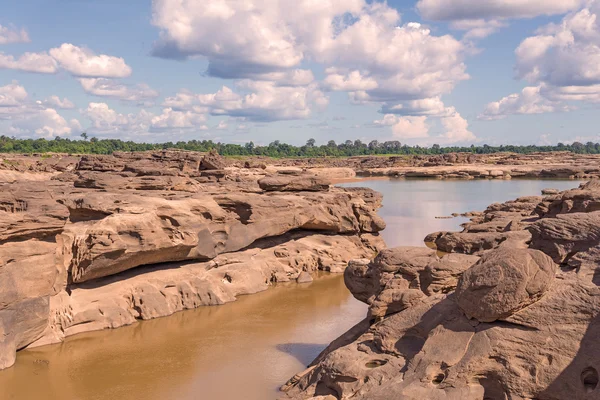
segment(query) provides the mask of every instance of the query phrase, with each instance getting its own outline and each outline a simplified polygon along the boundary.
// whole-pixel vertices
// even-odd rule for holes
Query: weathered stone
[[[331,183],[325,178],[314,176],[300,176],[296,177],[282,176],[269,176],[259,180],[258,183],[261,189],[268,191],[323,191],[328,189]]]
[[[492,322],[499,319],[504,319],[521,309],[538,300],[548,289],[554,278],[557,267],[550,257],[537,250],[502,247],[485,254],[477,263],[462,274],[456,290],[457,303],[469,318],[474,318],[482,322]]]

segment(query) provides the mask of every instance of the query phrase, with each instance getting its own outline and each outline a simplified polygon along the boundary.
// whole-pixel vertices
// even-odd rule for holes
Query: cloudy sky
[[[4,0],[0,20],[0,134],[19,137],[78,137],[84,131],[91,136],[153,142],[210,139],[226,142],[267,144],[274,140],[300,145],[312,137],[322,144],[330,140],[397,140],[409,144],[554,144],[560,141],[600,141],[600,0],[414,0],[408,1],[318,0]]]

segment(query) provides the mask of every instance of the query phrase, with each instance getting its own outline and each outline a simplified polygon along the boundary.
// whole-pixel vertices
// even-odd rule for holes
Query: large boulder
[[[462,274],[456,290],[456,297],[458,305],[469,318],[474,318],[482,322],[491,322],[508,317],[517,311],[528,306],[539,299],[548,289],[554,279],[557,267],[551,258],[537,250],[502,247],[485,254],[477,263]]]

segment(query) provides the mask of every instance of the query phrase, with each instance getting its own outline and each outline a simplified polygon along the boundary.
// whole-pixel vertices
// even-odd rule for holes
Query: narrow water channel
[[[114,330],[87,333],[68,338],[64,343],[19,352],[15,366],[0,372],[0,399],[91,400],[117,399],[121,400],[220,399],[268,400],[278,397],[277,388],[290,377],[304,368],[327,344],[363,318],[367,307],[353,298],[345,287],[341,276],[324,275],[310,284],[285,284],[254,295],[241,297],[237,302],[217,307],[204,307]],[[428,233],[440,230],[457,230],[464,219],[435,219],[452,213],[484,209],[488,204],[526,195],[537,195],[545,187],[564,189],[576,187],[579,183],[574,181],[403,181],[374,180],[348,184],[344,186],[367,186],[384,193],[384,206],[379,213],[389,224],[384,234],[388,246],[423,245],[422,239]]]

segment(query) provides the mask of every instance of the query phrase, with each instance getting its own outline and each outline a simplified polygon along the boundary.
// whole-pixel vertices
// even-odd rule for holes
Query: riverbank
[[[66,337],[85,332],[115,328],[205,305],[218,305],[233,301],[239,296],[263,291],[274,283],[291,281],[308,282],[315,271],[343,272],[350,259],[369,258],[385,246],[378,233],[386,226],[376,213],[382,197],[368,189],[347,189],[331,187],[328,179],[308,174],[278,174],[230,173],[224,160],[216,154],[200,154],[185,152],[161,152],[114,157],[51,160],[38,158],[32,165],[10,163],[13,169],[0,176],[0,326],[4,334],[0,340],[0,369],[14,364],[16,350],[60,342]]]
[[[263,157],[250,157],[222,158],[218,168],[221,174],[237,179],[254,179],[261,176],[278,173],[289,175],[308,173],[337,181],[353,179],[357,177],[423,178],[436,179],[507,179],[516,178],[539,179],[594,179],[600,177],[600,155],[584,154],[576,154],[568,152],[530,153],[529,154],[499,153],[484,155],[468,153],[455,153],[431,156],[369,156],[338,158],[286,158],[278,159]],[[125,164],[148,162],[162,158],[166,159],[179,156],[194,159],[209,154],[174,150],[165,150],[157,152],[147,152],[129,153],[115,152],[112,156],[96,155],[84,155],[80,156],[61,154],[27,155],[9,154],[0,154],[0,173],[6,181],[16,172],[26,172],[29,179],[41,179],[35,174],[44,173],[57,173],[74,170],[80,164],[87,170],[104,170],[118,172],[123,170]]]
[[[596,399],[600,390],[598,364],[600,357],[597,347],[600,330],[600,292],[598,276],[598,241],[600,226],[600,185],[593,180],[580,188],[542,196],[529,196],[491,205],[483,212],[473,216],[461,232],[435,232],[424,239],[435,244],[436,249],[417,247],[397,247],[384,250],[369,263],[351,263],[345,274],[346,284],[355,297],[369,306],[367,318],[332,343],[305,371],[298,374],[282,388],[287,398],[300,399],[391,399],[477,399],[534,398],[543,400],[572,398]]]

